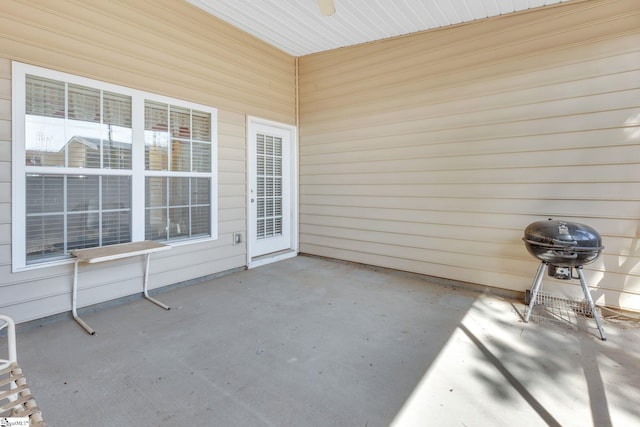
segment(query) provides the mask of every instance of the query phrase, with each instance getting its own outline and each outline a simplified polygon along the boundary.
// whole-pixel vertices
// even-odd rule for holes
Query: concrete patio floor
[[[154,426],[488,426],[640,426],[640,329],[639,322],[606,318],[603,323],[609,341],[600,341],[592,319],[581,318],[575,327],[557,322],[522,322],[523,301],[415,275],[301,255],[292,259],[159,293],[155,297],[173,307],[169,312],[141,299],[85,313],[82,318],[98,332],[92,337],[70,318],[18,329],[18,358],[49,427]]]

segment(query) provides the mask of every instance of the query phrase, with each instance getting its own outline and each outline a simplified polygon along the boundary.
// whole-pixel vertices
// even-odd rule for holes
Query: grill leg
[[[529,320],[531,313],[536,302],[537,296],[540,289],[542,283],[542,279],[547,267],[546,263],[542,262],[539,266],[531,289],[531,293],[530,298],[529,305],[524,318],[524,322],[527,323]]]
[[[606,342],[606,337],[602,326],[600,318],[596,310],[595,305],[588,288],[584,276],[582,266],[576,267],[578,273],[581,285],[586,299],[589,304],[592,313],[595,320],[602,340]]]

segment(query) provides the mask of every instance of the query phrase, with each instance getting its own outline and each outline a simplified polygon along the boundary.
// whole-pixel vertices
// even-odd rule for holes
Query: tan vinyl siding
[[[527,253],[520,238],[527,223],[551,217],[586,223],[601,232],[606,248],[598,262],[588,266],[587,279],[597,290],[598,303],[640,310],[640,250],[636,243],[640,209],[640,8],[635,0],[579,2],[300,58],[300,251],[513,290],[528,289],[536,269],[536,260]],[[554,282],[564,293],[579,295],[579,286],[565,286],[566,282]]]
[[[184,2],[165,0],[149,2],[114,1],[36,0],[27,2],[7,0],[0,3],[0,312],[10,315],[20,322],[68,311],[71,307],[72,264],[11,272],[11,60],[23,62],[218,108],[218,240],[174,246],[171,250],[152,255],[150,270],[150,288],[156,288],[246,266],[246,244],[233,245],[233,232],[242,232],[246,239],[246,186],[245,182],[246,116],[253,115],[290,124],[295,123],[295,60],[290,56],[216,19]],[[79,307],[141,292],[143,270],[142,257],[80,267]]]
[[[292,124],[295,119],[294,58],[244,33],[184,2],[162,0],[150,2],[118,0],[111,1],[37,0],[26,2],[7,0],[0,7],[0,54],[11,59],[156,93],[233,111],[238,111]]]

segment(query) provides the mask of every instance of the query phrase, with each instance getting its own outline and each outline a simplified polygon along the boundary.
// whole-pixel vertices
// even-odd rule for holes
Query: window
[[[13,131],[14,139],[13,162],[13,240],[14,271],[33,265],[42,265],[69,258],[72,250],[148,239],[170,242],[217,238],[215,144],[217,113],[215,109],[79,77],[13,62]]]
[[[206,177],[185,176],[185,173],[206,172],[211,170],[211,117],[209,113],[151,101],[145,101],[145,170],[156,171],[153,175],[147,176],[145,182],[145,235],[147,239],[159,240],[167,240],[209,235],[209,211],[211,210],[210,193],[211,180]]]

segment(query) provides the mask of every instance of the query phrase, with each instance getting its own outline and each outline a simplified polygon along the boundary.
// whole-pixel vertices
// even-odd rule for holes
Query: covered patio
[[[29,322],[18,327],[18,358],[48,425],[53,426],[287,426],[543,426],[627,426],[640,424],[640,358],[640,328],[637,321],[606,316],[603,322],[609,341],[600,341],[593,319],[579,317],[575,322],[551,321],[540,315],[527,325],[521,320],[525,307],[520,294],[312,256],[302,256],[184,286],[166,287],[155,296],[172,307],[169,312],[136,297],[82,310],[83,317],[98,333],[90,337],[67,313],[43,323]]]

